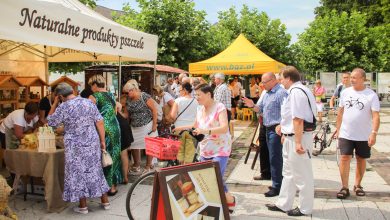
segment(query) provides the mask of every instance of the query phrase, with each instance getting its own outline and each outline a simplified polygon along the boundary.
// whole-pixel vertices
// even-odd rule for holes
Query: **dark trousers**
[[[260,127],[259,139],[260,147],[259,159],[260,161],[260,175],[266,178],[270,178],[271,176],[270,165],[269,156],[269,152],[266,139],[266,130],[265,126],[261,124]]]
[[[231,117],[232,119],[231,115],[231,111],[229,110],[227,110],[228,123],[230,123]]]
[[[0,133],[0,140],[1,148],[6,149],[6,147],[5,144],[6,146],[5,134],[1,132]]]
[[[269,126],[271,127],[266,127],[266,134],[267,144],[269,152],[270,165],[271,171],[272,187],[276,188],[278,190],[280,189],[282,181],[282,172],[283,164],[282,149],[281,138],[275,131],[275,127],[277,126]]]

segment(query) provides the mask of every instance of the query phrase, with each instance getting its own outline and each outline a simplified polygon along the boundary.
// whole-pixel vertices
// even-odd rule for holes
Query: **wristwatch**
[[[209,135],[211,135],[211,130],[209,130]]]

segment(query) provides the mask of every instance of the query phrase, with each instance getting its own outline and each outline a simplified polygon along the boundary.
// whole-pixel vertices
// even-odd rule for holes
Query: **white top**
[[[240,91],[242,87],[242,86],[240,82],[238,82],[234,85],[233,90],[233,97],[239,96],[240,95]]]
[[[1,122],[0,128],[0,132],[5,133],[6,133],[6,128],[11,129],[13,129],[15,124],[16,125],[23,127],[24,131],[26,131],[30,128],[33,128],[34,124],[39,120],[39,117],[37,116],[29,123],[27,123],[24,116],[25,110],[23,109],[18,109],[9,114],[4,120],[2,124]]]
[[[180,96],[179,85],[174,82],[171,87],[171,88],[176,95],[176,97],[179,97]]]
[[[256,84],[252,85],[254,86],[250,86],[250,97],[253,98],[257,97],[257,94],[256,94],[259,88],[260,87]]]
[[[164,92],[164,94],[162,98],[162,102],[160,99],[159,105],[162,107],[167,104],[170,100],[174,100],[174,99],[168,92]]]
[[[293,120],[295,118],[299,118],[304,120],[308,122],[313,122],[313,114],[316,115],[317,113],[314,96],[311,91],[300,82],[296,82],[287,91],[289,95],[285,98],[282,104],[281,109],[281,129],[282,133],[286,134],[290,134],[294,133]],[[306,92],[307,96],[305,94],[302,90],[295,88],[296,87],[302,88]],[[309,104],[309,99],[310,100],[310,106]],[[311,104],[311,110],[310,108]]]
[[[193,102],[191,102],[193,99],[194,98],[180,97],[175,100],[175,103],[177,103],[178,107],[177,115],[179,115],[190,103],[192,104],[179,116],[175,123],[175,127],[178,127],[192,125],[194,124],[197,112],[198,103],[196,99],[195,98]]]
[[[372,130],[372,111],[379,112],[380,108],[380,104],[379,99],[376,93],[370,89],[367,88],[361,91],[355,91],[352,86],[343,90],[341,94],[339,106],[344,108],[344,110],[340,132],[339,137],[344,138],[349,140],[360,141],[367,141],[370,134]]]

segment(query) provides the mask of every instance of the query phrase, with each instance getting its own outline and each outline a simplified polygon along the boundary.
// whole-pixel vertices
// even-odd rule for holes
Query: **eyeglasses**
[[[269,80],[261,83],[265,84],[273,80],[274,79],[271,79]]]

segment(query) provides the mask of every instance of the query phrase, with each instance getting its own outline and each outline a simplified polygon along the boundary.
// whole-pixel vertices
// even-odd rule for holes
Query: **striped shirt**
[[[228,88],[226,84],[227,83],[224,83],[217,86],[214,91],[214,100],[221,103],[225,105],[226,109],[230,111],[231,109],[231,92]]]
[[[280,124],[281,120],[281,106],[283,102],[283,101],[288,95],[287,91],[278,84],[277,85],[273,87],[270,91],[267,91],[259,105],[260,112],[264,113],[263,114],[263,124],[267,127],[275,125]]]

